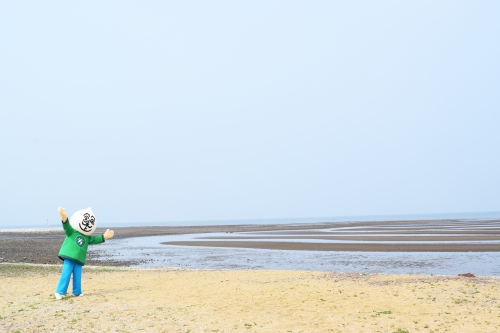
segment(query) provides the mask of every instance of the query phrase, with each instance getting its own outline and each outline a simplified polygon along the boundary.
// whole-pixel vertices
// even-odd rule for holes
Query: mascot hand
[[[114,235],[114,231],[109,229],[108,228],[104,234],[104,239],[106,240],[112,238]]]
[[[58,207],[58,211],[60,215],[63,222],[66,222],[67,218],[66,211],[66,209],[61,207]]]

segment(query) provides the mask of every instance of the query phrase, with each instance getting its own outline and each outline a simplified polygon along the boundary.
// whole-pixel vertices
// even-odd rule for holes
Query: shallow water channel
[[[195,246],[165,245],[161,242],[188,241],[197,241],[216,238],[223,241],[227,234],[197,234],[141,237],[113,240],[95,248],[101,260],[133,261],[139,267],[167,267],[191,269],[235,269],[304,270],[370,273],[378,273],[454,275],[470,272],[478,276],[500,276],[500,252],[378,252],[356,251],[313,251],[277,250],[242,248],[227,248]],[[246,237],[252,234],[240,233],[231,236],[242,236]],[[306,241],[297,239],[294,241]]]

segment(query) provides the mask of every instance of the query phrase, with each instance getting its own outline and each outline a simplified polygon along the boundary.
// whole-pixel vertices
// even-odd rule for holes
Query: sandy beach
[[[11,332],[227,332],[387,332],[391,333],[418,332],[498,332],[500,328],[500,279],[493,277],[470,278],[422,275],[398,275],[280,271],[216,271],[149,269],[132,269],[85,267],[83,277],[84,297],[67,297],[60,301],[55,300],[53,290],[59,275],[59,266],[0,264],[1,289],[0,294],[0,332]]]

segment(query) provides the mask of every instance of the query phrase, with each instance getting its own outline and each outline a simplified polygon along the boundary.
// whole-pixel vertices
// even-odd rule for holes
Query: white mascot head
[[[77,231],[85,235],[89,236],[95,231],[96,227],[96,220],[94,215],[90,207],[89,208],[78,211],[74,213],[70,219],[70,225]]]

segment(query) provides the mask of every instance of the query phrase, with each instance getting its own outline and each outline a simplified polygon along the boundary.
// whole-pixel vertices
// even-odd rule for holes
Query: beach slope
[[[0,331],[5,332],[184,332],[410,332],[498,332],[500,328],[500,279],[493,277],[470,278],[422,275],[395,275],[290,271],[213,271],[154,269],[140,269],[84,267],[83,280],[84,297],[68,297],[60,301],[54,299],[54,289],[58,280],[60,267],[55,266],[16,264],[0,264]]]

